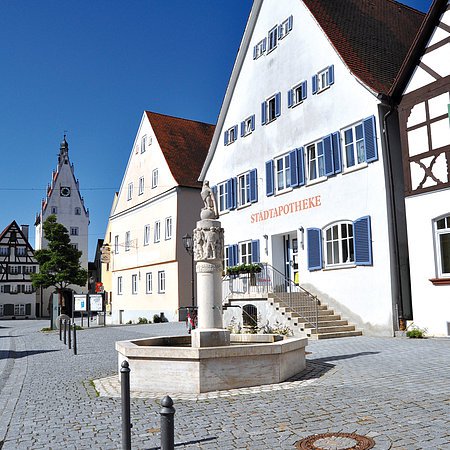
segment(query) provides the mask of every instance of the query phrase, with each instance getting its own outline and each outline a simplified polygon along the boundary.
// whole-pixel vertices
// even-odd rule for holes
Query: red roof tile
[[[392,0],[303,0],[306,5],[330,40],[332,44],[350,69],[359,79],[378,93],[387,93],[392,85],[413,40],[424,18],[424,14],[414,9]]]
[[[157,139],[172,174],[179,185],[189,187],[200,187],[198,180],[199,175],[207,154],[214,132],[215,126],[213,125],[191,120],[173,117],[153,112],[145,111],[155,133]]]

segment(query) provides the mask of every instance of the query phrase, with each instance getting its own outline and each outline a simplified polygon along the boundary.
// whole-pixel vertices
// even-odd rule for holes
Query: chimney
[[[29,235],[29,225],[21,225],[21,230],[23,234],[24,235],[26,240],[28,241]]]

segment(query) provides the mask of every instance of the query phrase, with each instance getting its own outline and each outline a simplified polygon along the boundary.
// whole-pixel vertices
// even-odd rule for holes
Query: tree
[[[72,285],[85,286],[87,281],[88,274],[86,270],[81,267],[79,262],[82,252],[77,250],[71,243],[68,231],[62,224],[58,223],[55,215],[50,215],[43,224],[44,237],[48,242],[48,248],[35,251],[35,257],[39,265],[39,272],[31,275],[31,280],[34,288],[47,288],[51,286],[55,287],[60,299],[63,290]]]

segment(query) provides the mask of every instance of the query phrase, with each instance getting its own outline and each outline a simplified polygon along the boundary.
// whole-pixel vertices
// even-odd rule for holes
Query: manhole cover
[[[373,439],[353,433],[327,433],[323,434],[319,434],[308,437],[299,441],[295,445],[295,447],[300,450],[362,450],[371,449],[375,444]]]

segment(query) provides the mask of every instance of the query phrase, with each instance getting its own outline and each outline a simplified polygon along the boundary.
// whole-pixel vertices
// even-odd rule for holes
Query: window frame
[[[267,54],[268,54],[276,49],[278,45],[278,25],[276,25],[268,31],[267,40]]]
[[[122,276],[118,276],[117,279],[117,295],[123,295],[123,278]]]
[[[73,236],[79,236],[79,227],[70,227],[70,235]]]
[[[159,243],[161,238],[161,222],[158,220],[156,220],[154,226],[154,243]]]
[[[242,207],[250,205],[250,195],[251,197],[250,190],[250,171],[248,171],[238,175],[237,180],[238,203],[238,207]]]
[[[139,179],[138,195],[143,195],[144,193],[144,176],[141,176]]]
[[[58,209],[57,206],[51,206],[51,214],[56,214],[58,213]]]
[[[119,235],[115,235],[114,238],[114,254],[118,254],[119,252]]]
[[[290,157],[289,153],[287,153],[274,158],[274,174],[275,192],[276,194],[285,192],[291,189],[291,176]],[[283,183],[283,187],[280,187],[279,180],[279,175],[282,174]],[[282,162],[282,167],[280,171],[278,168],[278,162],[280,161]]]
[[[252,262],[252,241],[250,240],[245,240],[247,241],[243,241],[239,242],[239,258],[240,264],[251,264]]]
[[[436,274],[438,278],[450,278],[450,272],[444,272],[441,236],[445,235],[449,235],[448,239],[450,239],[450,214],[446,214],[433,219],[433,226],[434,242],[435,252],[436,270]],[[438,224],[442,219],[446,225],[444,228],[438,228]],[[450,247],[448,251],[450,253]]]
[[[254,51],[253,58],[255,60],[262,56],[266,51],[267,38],[264,38],[258,42],[254,47]]]
[[[309,144],[305,146],[306,160],[306,165],[307,177],[308,183],[321,181],[327,178],[325,171],[325,153],[322,139]],[[312,161],[314,163],[314,167],[316,175],[313,179],[311,176],[311,165]],[[315,156],[312,160],[309,152],[314,145]],[[321,154],[319,154],[319,146],[321,149]]]
[[[131,289],[132,295],[137,295],[138,291],[138,283],[137,274],[132,274],[131,281]]]
[[[152,278],[153,272],[147,272],[146,275],[146,294],[152,294],[153,290],[153,280]]]
[[[345,166],[345,171],[350,171],[354,170],[358,168],[367,166],[364,131],[364,126],[362,121],[359,121],[341,130],[342,140],[342,151],[344,158]],[[347,148],[351,145],[352,151],[352,156],[354,163],[351,165],[349,165],[349,161]],[[352,138],[351,142],[347,143],[347,138],[346,133],[351,130]],[[358,140],[357,135],[357,128],[360,127],[361,136]],[[360,151],[362,151],[362,160],[359,162],[360,156]]]
[[[147,135],[143,135],[141,138],[141,146],[140,150],[141,154],[145,152],[146,151],[146,147]]]
[[[323,228],[322,232],[324,243],[324,253],[323,258],[324,268],[335,268],[347,266],[355,266],[354,237],[354,226],[352,221],[346,220],[341,220],[343,221],[334,222]],[[343,235],[343,225],[346,229],[346,236]],[[347,260],[344,262],[344,254],[347,253]],[[329,257],[331,256],[332,260],[333,261],[329,262]],[[336,258],[336,246],[337,248],[337,261]],[[336,236],[334,233],[334,229],[336,229]]]
[[[75,207],[74,210],[74,214],[77,215],[81,215],[81,208],[79,207]]]
[[[226,181],[219,183],[217,186],[217,193],[218,207],[219,213],[223,213],[228,211],[227,205],[227,201],[228,185],[227,181]]]
[[[146,224],[145,226],[144,224],[144,236],[143,245],[146,246],[150,244],[151,236],[151,228],[150,224]]]
[[[166,281],[165,270],[161,270],[163,271],[158,271],[158,293],[161,294],[165,293],[166,291]]]
[[[159,173],[157,168],[152,170],[152,189],[156,188],[158,186],[159,180]]]
[[[129,231],[128,230],[125,234],[125,251],[129,251],[131,246],[131,232]]]
[[[173,223],[171,215],[170,217],[165,217],[165,240],[169,240],[172,239],[172,227]]]
[[[133,182],[129,182],[127,188],[127,201],[128,201],[132,200],[133,196],[133,191],[134,187],[133,186]]]

